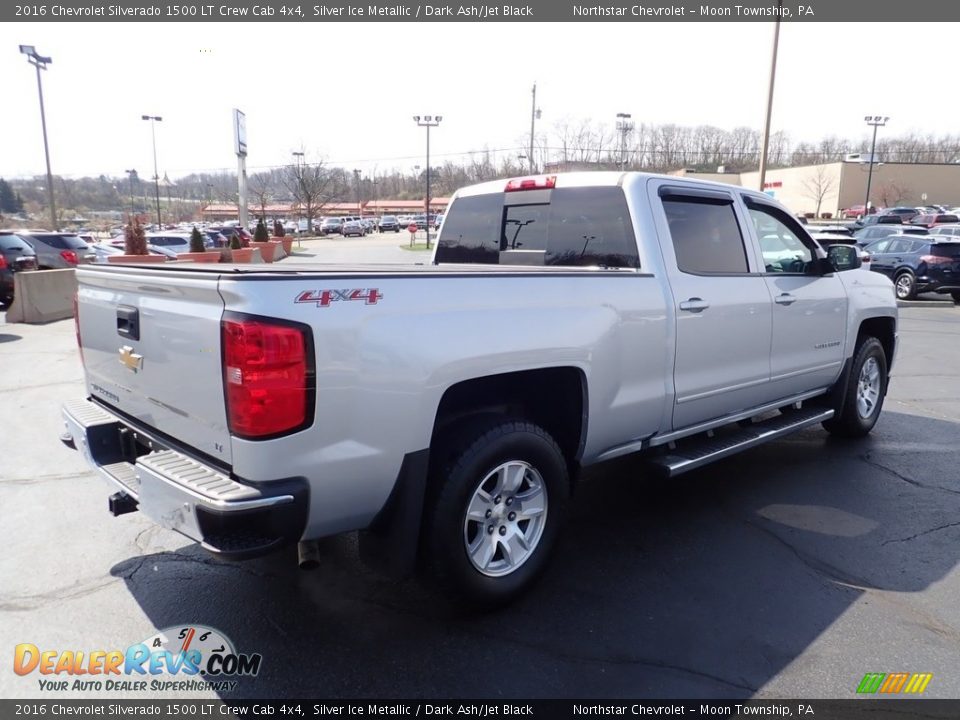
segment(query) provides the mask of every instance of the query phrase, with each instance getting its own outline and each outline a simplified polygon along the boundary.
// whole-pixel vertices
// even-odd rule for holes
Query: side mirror
[[[840,244],[830,245],[827,251],[827,258],[832,271],[843,271],[861,268],[861,261],[858,247],[854,245]]]

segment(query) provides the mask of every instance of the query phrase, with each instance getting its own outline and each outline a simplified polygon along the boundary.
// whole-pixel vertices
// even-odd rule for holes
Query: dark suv
[[[933,237],[895,235],[868,243],[863,249],[870,254],[870,270],[885,274],[894,281],[896,297],[901,300],[908,300],[923,292],[949,293],[956,303],[960,304],[960,242],[939,242]]]
[[[379,226],[380,232],[385,232],[392,231],[399,234],[400,229],[400,225],[396,216],[388,215],[384,215],[379,222]]]
[[[21,271],[32,270],[37,268],[36,254],[29,244],[17,235],[0,235],[0,305],[9,305],[14,297],[14,274]]]

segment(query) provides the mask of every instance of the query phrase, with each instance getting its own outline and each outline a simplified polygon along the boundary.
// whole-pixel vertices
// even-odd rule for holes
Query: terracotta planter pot
[[[263,260],[266,263],[272,263],[274,260],[274,250],[275,246],[271,242],[267,241],[265,242],[252,242],[251,246],[259,249]]]
[[[221,254],[219,250],[213,250],[213,251],[181,253],[177,256],[177,260],[188,260],[199,263],[219,263],[221,259]]]
[[[233,263],[251,263],[253,252],[253,248],[242,248],[238,250],[231,250],[231,258]]]
[[[271,242],[278,242],[282,244],[284,251],[286,255],[290,255],[292,250],[293,238],[274,236],[270,238]]]
[[[107,256],[108,263],[123,264],[151,264],[162,263],[166,261],[166,257],[161,255],[138,255],[116,254]]]

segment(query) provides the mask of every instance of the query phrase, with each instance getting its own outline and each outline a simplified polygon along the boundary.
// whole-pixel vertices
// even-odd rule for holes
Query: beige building
[[[826,164],[767,170],[764,191],[788,207],[796,214],[838,217],[841,210],[864,203],[870,164],[857,162],[835,162]],[[871,204],[878,208],[902,205],[911,206],[930,204],[960,206],[960,164],[875,163],[873,167],[870,197]],[[759,172],[731,173],[700,173],[680,171],[675,174],[693,178],[737,184],[759,190]]]

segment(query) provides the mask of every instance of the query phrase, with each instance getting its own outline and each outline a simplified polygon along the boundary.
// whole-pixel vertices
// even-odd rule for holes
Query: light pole
[[[160,208],[159,182],[156,147],[155,132],[155,123],[162,121],[162,117],[158,116],[142,115],[142,120],[150,121],[151,125],[154,164],[155,174],[154,172],[156,205],[158,230],[162,230],[162,224]]]
[[[131,216],[135,214],[134,196],[133,183],[133,179],[136,174],[136,169],[128,169],[124,171],[127,175],[128,173],[130,194],[131,208]]]
[[[426,127],[426,197],[425,201],[426,211],[426,244],[428,251],[430,248],[430,177],[431,173],[430,166],[430,128],[438,126],[442,120],[442,116],[422,116],[417,115],[412,117],[419,127]]]
[[[626,162],[626,140],[628,133],[634,129],[634,123],[629,120],[633,117],[630,113],[616,113],[617,120],[616,123],[616,129],[620,132],[621,144],[620,171],[624,171]]]
[[[529,163],[529,174],[535,174],[534,153],[534,143],[535,121],[541,117],[541,110],[536,107],[536,82],[533,83],[532,90],[531,125],[530,134],[530,143],[528,159]]]
[[[869,201],[872,178],[872,173],[875,160],[875,152],[877,132],[878,127],[884,126],[890,118],[883,116],[865,116],[864,119],[868,126],[873,126],[873,134],[869,162],[868,177],[864,207],[864,217],[868,216],[869,212]]]
[[[300,193],[299,197],[295,198],[298,206],[297,219],[298,222],[297,227],[299,231],[300,210],[302,209],[304,190],[303,165],[304,152],[300,151],[293,151],[292,154],[295,163],[297,183]]]
[[[773,42],[766,113],[759,166],[759,191],[764,191],[767,162],[774,90],[781,13],[782,9],[782,0],[778,0]]]
[[[20,45],[19,49],[21,53],[28,56],[28,62],[36,68],[43,137],[45,154],[47,178],[48,200],[50,206],[51,222],[51,230],[57,231],[58,227],[53,184],[45,118],[45,110],[42,89],[41,70],[47,70],[47,65],[52,64],[52,58],[40,56],[32,45]]]
[[[358,216],[362,219],[361,194],[361,169],[354,169],[353,173],[355,181],[355,186]]]

